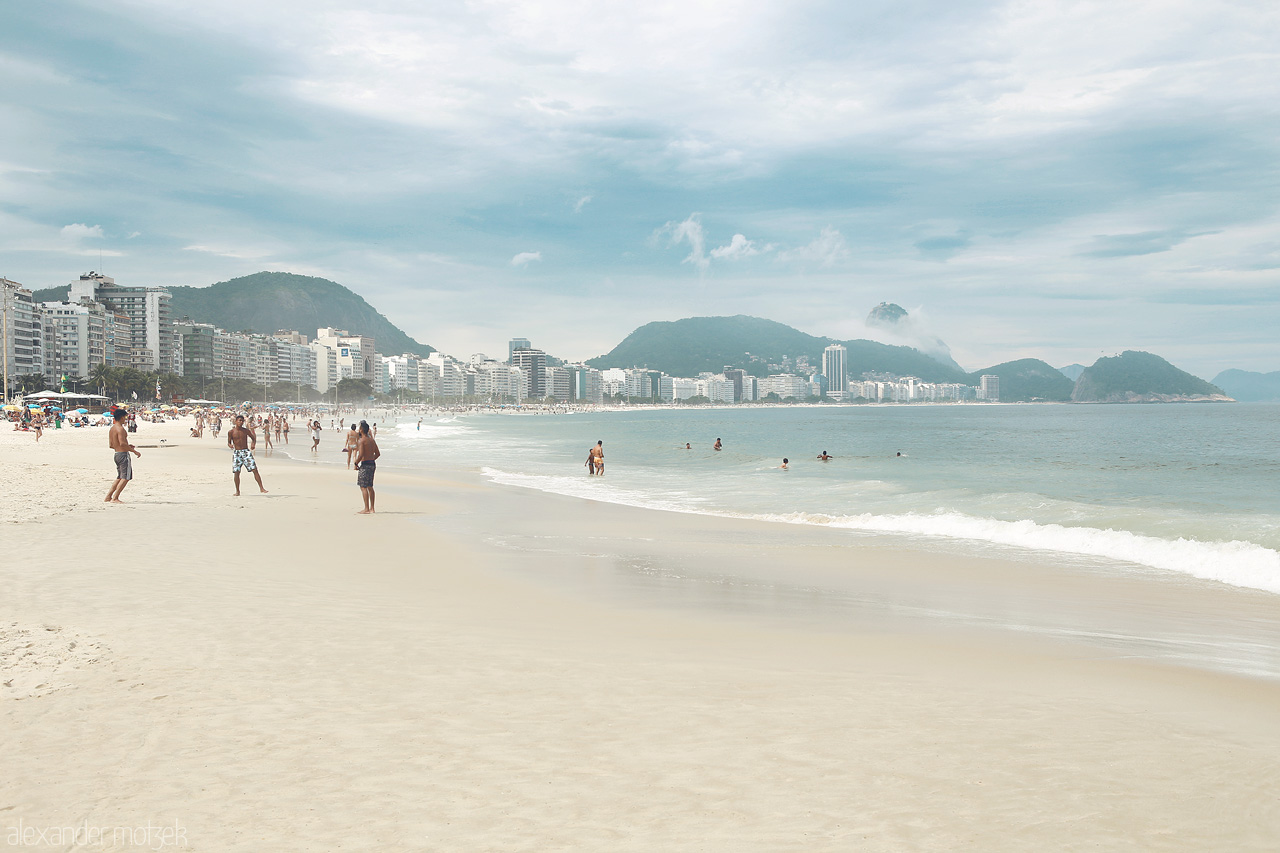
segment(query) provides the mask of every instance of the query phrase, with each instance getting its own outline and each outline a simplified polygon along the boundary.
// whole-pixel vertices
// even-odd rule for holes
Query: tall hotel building
[[[834,344],[825,348],[823,355],[822,368],[822,374],[827,380],[827,395],[833,399],[842,400],[848,398],[847,369],[847,349],[842,345]]]

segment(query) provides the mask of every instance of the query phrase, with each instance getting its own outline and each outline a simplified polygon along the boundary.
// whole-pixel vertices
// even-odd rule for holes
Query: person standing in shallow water
[[[604,473],[604,462],[603,443],[601,439],[594,448],[591,449],[590,453],[593,464],[593,473],[602,476]]]
[[[363,420],[359,423],[360,433],[354,454],[357,471],[357,484],[361,491],[364,509],[357,514],[375,514],[375,505],[374,479],[376,468],[376,460],[380,455],[380,450],[370,431],[368,422]]]

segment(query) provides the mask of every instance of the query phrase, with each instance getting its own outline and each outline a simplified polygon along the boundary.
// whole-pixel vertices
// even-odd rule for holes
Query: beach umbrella
[[[9,404],[3,406],[3,410],[8,411],[21,411],[21,407],[16,405]]]
[[[82,414],[87,414],[88,410],[85,408],[78,408],[75,412]]]

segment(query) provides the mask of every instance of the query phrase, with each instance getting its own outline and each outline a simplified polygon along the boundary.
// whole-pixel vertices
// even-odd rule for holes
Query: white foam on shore
[[[734,518],[748,518],[780,523],[821,525],[859,531],[966,540],[1030,550],[1070,554],[1141,565],[1232,585],[1280,594],[1280,552],[1246,541],[1205,541],[1183,538],[1174,540],[1142,535],[1123,530],[1043,524],[1029,520],[1009,521],[978,517],[956,512],[846,515],[826,515],[806,513],[757,514],[710,510],[695,505],[696,500],[684,495],[651,496],[643,492],[613,487],[596,478],[527,475],[483,468],[482,473],[492,482],[621,505]]]

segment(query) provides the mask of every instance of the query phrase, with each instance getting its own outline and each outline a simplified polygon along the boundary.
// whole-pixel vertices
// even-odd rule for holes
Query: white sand
[[[260,459],[269,496],[259,496],[246,476],[242,498],[230,498],[229,454],[211,439],[186,440],[184,427],[144,425],[135,443],[176,445],[144,449],[121,507],[101,504],[113,472],[105,430],[48,432],[38,449],[30,436],[0,433],[3,526],[0,533],[0,840],[15,826],[180,824],[190,850],[1130,850],[1274,850],[1280,835],[1280,691],[1275,684],[1045,647],[992,643],[949,633],[838,633],[615,606],[524,580],[505,561],[520,561],[424,525],[471,484],[422,480],[426,498],[410,498],[407,478],[379,470],[380,515],[358,518],[359,494],[345,469]],[[662,513],[647,513],[646,525],[675,525]]]

